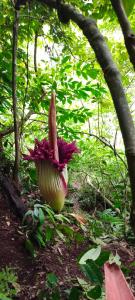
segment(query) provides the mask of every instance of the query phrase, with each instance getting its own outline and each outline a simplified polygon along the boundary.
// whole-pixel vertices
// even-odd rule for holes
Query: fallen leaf
[[[85,218],[81,215],[80,214],[70,213],[70,215],[74,217],[80,224],[85,225],[87,222]]]

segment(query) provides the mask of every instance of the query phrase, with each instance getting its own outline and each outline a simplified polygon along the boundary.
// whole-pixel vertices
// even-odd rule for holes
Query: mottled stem
[[[55,158],[58,162],[59,161],[59,157],[57,141],[57,134],[56,117],[56,111],[55,100],[56,96],[54,91],[51,96],[51,100],[49,114],[49,140],[50,146],[54,153],[54,160]]]

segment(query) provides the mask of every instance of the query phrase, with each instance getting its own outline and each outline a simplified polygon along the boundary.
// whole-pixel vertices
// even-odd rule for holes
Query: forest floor
[[[62,293],[77,283],[77,277],[84,278],[79,268],[77,261],[77,257],[91,246],[90,242],[87,240],[80,244],[74,241],[73,243],[67,244],[61,241],[59,241],[55,244],[47,246],[43,249],[38,249],[36,258],[33,258],[29,255],[24,246],[24,236],[21,229],[21,222],[10,209],[6,201],[0,193],[0,270],[7,266],[12,268],[18,276],[18,283],[20,287],[20,292],[15,299],[22,300],[39,299],[37,296],[39,291],[45,289],[46,275],[51,272],[55,273],[59,280],[59,288]],[[128,245],[126,241],[120,241],[108,244],[105,248],[112,250],[114,253],[118,253],[124,265],[128,267],[130,263],[135,261],[135,247]],[[127,279],[135,294],[135,267],[132,267]],[[66,299],[66,296],[62,296],[62,300]]]

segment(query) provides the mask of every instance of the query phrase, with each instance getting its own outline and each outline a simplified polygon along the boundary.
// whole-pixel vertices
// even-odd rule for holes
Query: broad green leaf
[[[71,290],[70,294],[68,299],[71,300],[79,300],[82,292],[81,292],[79,288],[75,287],[74,286]]]
[[[82,264],[80,265],[81,269],[89,280],[91,281],[91,283],[99,285],[102,285],[103,281],[102,273],[100,269],[93,260],[87,260],[87,262],[86,263],[82,265]]]
[[[99,256],[96,260],[96,264],[101,267],[103,266],[105,262],[109,260],[110,252],[108,251],[104,251],[102,250]]]
[[[98,248],[93,248],[84,253],[80,260],[79,259],[79,264],[85,264],[88,259],[90,259],[94,261],[98,258],[101,252],[101,246],[96,247]]]
[[[87,292],[87,296],[93,299],[99,299],[101,295],[102,289],[101,291],[101,287],[97,285],[98,286],[96,286],[89,291]]]

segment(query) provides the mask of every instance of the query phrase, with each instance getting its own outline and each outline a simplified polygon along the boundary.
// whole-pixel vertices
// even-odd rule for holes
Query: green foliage
[[[121,263],[118,255],[114,256],[113,255],[113,254],[108,251],[101,250],[101,246],[99,246],[95,248],[92,248],[86,252],[82,254],[82,255],[79,259],[79,264],[81,269],[86,277],[87,281],[86,282],[82,280],[79,279],[79,282],[82,287],[83,288],[86,299],[102,299],[103,294],[104,295],[103,283],[102,266],[103,268],[105,262],[109,261],[110,264],[114,263],[120,266]]]
[[[36,205],[35,203],[33,209],[28,210],[25,215],[23,219],[23,223],[26,237],[25,244],[25,246],[29,253],[34,257],[36,256],[35,246],[37,243],[39,247],[45,247],[48,243],[55,242],[55,240],[59,239],[65,242],[66,243],[68,243],[73,240],[76,240],[78,243],[83,241],[84,239],[83,235],[82,235],[78,232],[77,232],[73,229],[72,224],[73,220],[72,220],[70,215],[65,215],[60,213],[56,214],[49,205],[44,204],[44,205],[37,203]]]
[[[132,12],[135,2],[134,0],[129,0],[131,1],[126,0],[122,0],[124,8],[128,16],[129,14],[130,16],[131,11]]]
[[[17,282],[17,277],[12,269],[8,267],[5,267],[7,268],[1,270],[0,273],[0,299],[3,300],[12,300],[11,297],[17,296],[18,292],[20,291],[20,287],[18,283]]]

